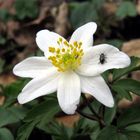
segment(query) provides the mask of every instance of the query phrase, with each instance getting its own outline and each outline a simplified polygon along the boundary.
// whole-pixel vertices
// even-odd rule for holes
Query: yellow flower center
[[[82,47],[81,48],[82,42],[77,42],[76,40],[73,44],[69,44],[66,40],[64,40],[61,38],[59,38],[57,42],[57,44],[61,47],[57,48],[53,47],[49,47],[49,52],[53,54],[48,58],[52,63],[56,68],[57,66],[58,71],[63,72],[67,70],[75,70],[80,64],[81,66],[81,60],[83,55],[84,55]]]

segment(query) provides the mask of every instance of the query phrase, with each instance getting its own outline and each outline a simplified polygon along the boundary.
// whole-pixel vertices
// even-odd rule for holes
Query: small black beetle
[[[104,64],[106,61],[106,57],[104,53],[101,53],[100,56],[99,60],[101,64]]]

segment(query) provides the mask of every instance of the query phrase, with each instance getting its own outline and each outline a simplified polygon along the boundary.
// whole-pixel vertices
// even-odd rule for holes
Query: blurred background
[[[9,138],[0,140],[11,140],[13,136],[10,135],[16,135],[17,129],[18,128],[17,124],[14,126],[8,125],[11,124],[16,123],[24,118],[28,107],[26,108],[18,108],[12,110],[13,105],[16,101],[16,97],[25,84],[28,80],[17,78],[19,77],[14,76],[12,72],[13,66],[22,60],[30,56],[39,56],[44,55],[37,46],[35,40],[36,33],[40,30],[44,29],[48,29],[56,32],[68,39],[69,39],[73,31],[78,27],[90,21],[96,22],[98,26],[97,31],[94,36],[94,44],[107,43],[114,45],[120,49],[125,52],[130,56],[135,56],[140,57],[140,0],[0,0],[0,91],[1,95],[0,98],[0,102],[1,106],[2,106],[9,107],[9,112],[5,111],[2,107],[0,109],[0,135],[4,134],[9,135]],[[63,123],[71,127],[73,123],[78,119],[78,116],[74,116],[66,117],[67,116],[59,118],[59,121],[65,122]],[[37,129],[35,129],[29,139],[31,140],[36,138],[36,140],[39,135],[39,140],[43,140],[44,132]],[[135,96],[133,102],[125,101],[121,102],[120,105],[123,109],[124,108],[140,100]],[[129,74],[133,79],[140,80],[140,72],[139,71]],[[14,113],[18,116],[16,119],[10,114]],[[31,106],[36,103],[32,102],[29,107]],[[49,134],[47,140],[51,139]],[[12,134],[8,131],[12,131]]]
[[[95,21],[98,25],[97,31],[94,36],[94,44],[97,44],[105,42],[112,44],[120,48],[131,56],[133,55],[138,56],[140,55],[140,1],[138,0],[76,0],[66,0],[68,1],[60,0],[4,0],[0,0],[0,72],[1,74],[0,83],[7,84],[15,80],[15,77],[13,77],[12,70],[13,66],[25,58],[32,55],[41,55],[42,52],[37,47],[35,40],[36,33],[40,30],[45,28],[56,32],[68,39],[74,30],[78,27],[90,21]]]

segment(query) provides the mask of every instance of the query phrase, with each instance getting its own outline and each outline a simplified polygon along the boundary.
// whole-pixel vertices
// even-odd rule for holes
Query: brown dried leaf
[[[116,12],[118,7],[116,3],[114,2],[106,2],[105,4],[104,2],[103,8],[105,11],[107,15],[114,15]]]
[[[118,104],[118,107],[121,108],[128,108],[137,104],[137,105],[140,104],[140,97],[134,94],[132,94],[133,99],[134,100],[130,101],[126,99],[122,99]]]
[[[56,32],[61,35],[63,36],[67,36],[65,35],[67,34],[69,29],[70,29],[70,26],[68,18],[69,11],[68,8],[68,4],[65,2],[64,2],[59,6],[58,11],[58,13],[56,17],[55,26],[55,32]]]
[[[137,5],[136,6],[137,12],[140,16],[140,0],[137,0]]]
[[[27,25],[26,23],[26,26],[39,24],[45,19],[46,19],[50,12],[49,10],[51,9],[48,7],[42,7],[40,10],[40,12],[38,18],[34,20],[33,21],[28,23]]]
[[[122,52],[123,51],[129,55],[130,56],[135,56],[140,57],[140,39],[135,39],[130,41],[129,41],[123,44],[122,48]]]
[[[6,27],[5,22],[4,24],[1,20],[0,22],[0,33],[5,32],[7,28]]]
[[[9,13],[14,14],[15,14],[16,11],[15,10],[13,6],[13,5],[15,1],[16,0],[0,0],[0,7],[1,9],[5,9],[9,11]]]
[[[7,22],[7,33],[9,38],[15,38],[15,33],[14,35],[15,31],[16,31],[20,29],[20,25],[19,22],[12,20],[11,20]]]
[[[2,74],[4,75],[0,75],[0,84],[2,84],[4,86],[8,85],[16,81],[16,79],[14,75],[10,74]]]
[[[33,34],[28,32],[28,31],[20,31],[16,34],[15,35],[14,40],[21,46],[28,46],[33,47],[35,43],[35,41],[34,38],[36,37],[32,37],[35,35],[31,35]]]
[[[69,127],[70,127],[70,128],[74,126],[74,125],[80,118],[81,117],[77,114],[78,115],[65,116],[56,118],[56,119],[58,122],[63,124],[64,126]]]
[[[3,104],[5,100],[5,97],[4,96],[0,96],[0,105],[4,105]]]
[[[134,79],[140,81],[140,71],[134,71],[136,72],[132,72],[132,73],[131,76],[132,74],[132,79]]]

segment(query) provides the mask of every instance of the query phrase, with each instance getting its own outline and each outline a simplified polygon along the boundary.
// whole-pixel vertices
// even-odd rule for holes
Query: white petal
[[[53,70],[54,69],[55,69],[52,65],[48,60],[47,58],[43,57],[30,57],[26,59],[16,65],[13,70],[13,73],[18,76],[25,77],[31,77],[29,78],[39,77],[45,75],[47,75],[47,73]]]
[[[78,68],[77,72],[82,75],[89,76],[95,76],[100,74],[109,69],[118,68],[123,68],[129,66],[131,62],[129,57],[124,53],[118,50],[117,48],[107,44],[102,44],[92,47],[88,48],[83,57],[82,61],[82,65]],[[102,64],[101,65],[100,58],[101,54],[104,54],[105,56],[105,62]]]
[[[67,73],[63,73],[60,78],[58,84],[58,89],[57,93],[59,104],[63,111],[68,114],[74,114],[80,99],[81,90],[80,87],[80,80],[78,75],[73,72],[65,72]]]
[[[83,45],[82,44],[83,48],[89,47],[93,45],[93,35],[95,32],[97,28],[97,24],[94,22],[90,22],[80,27],[73,32],[75,33],[73,33],[71,38],[69,42],[72,43],[75,41],[80,41],[84,44]]]
[[[59,38],[63,38],[64,41],[65,39],[63,37],[58,34],[54,32],[52,32],[48,30],[42,30],[38,32],[36,36],[36,42],[39,47],[43,52],[47,53],[48,51],[48,47],[56,47],[56,48],[60,46],[58,45],[57,42]]]
[[[38,97],[52,93],[56,91],[57,89],[58,80],[59,76],[57,72],[53,72],[51,73],[47,76],[39,77],[40,78],[35,78],[28,83],[23,89],[21,93],[18,96],[18,100],[20,104],[23,104],[28,102]]]
[[[108,107],[113,107],[114,105],[114,101],[111,93],[109,88],[102,77],[101,76],[93,77],[86,77],[82,76],[80,77],[81,79],[81,84],[82,92],[84,93],[88,93],[95,97],[97,100],[103,104]]]

